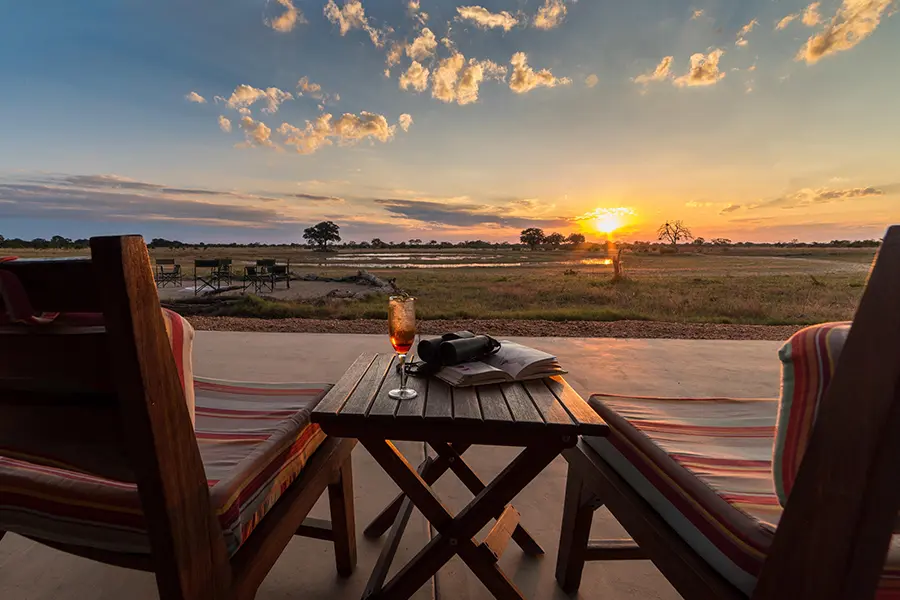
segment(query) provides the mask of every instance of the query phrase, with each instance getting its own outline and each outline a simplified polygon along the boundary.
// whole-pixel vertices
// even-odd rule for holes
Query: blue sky
[[[298,241],[303,228],[325,218],[340,223],[345,239],[512,239],[527,225],[603,238],[597,227],[613,218],[619,238],[649,239],[659,222],[680,217],[702,236],[765,240],[878,237],[888,223],[900,221],[900,119],[899,108],[900,19],[891,0],[787,1],[678,1],[500,0],[480,3],[394,0],[99,1],[80,3],[8,3],[0,9],[0,69],[7,83],[0,104],[6,118],[0,143],[0,234],[10,237],[84,236],[124,232],[197,241]]]

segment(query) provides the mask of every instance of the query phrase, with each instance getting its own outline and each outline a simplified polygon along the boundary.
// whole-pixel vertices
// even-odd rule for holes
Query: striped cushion
[[[165,326],[173,354],[179,378],[184,392],[186,404],[188,409],[192,424],[195,424],[195,396],[192,360],[192,348],[195,335],[195,330],[187,320],[171,310],[163,308],[162,313]]]
[[[779,357],[782,362],[782,386],[774,450],[773,474],[777,496],[782,505],[786,503],[808,443],[819,405],[831,380],[837,362],[850,330],[851,322],[837,322],[811,326],[797,332],[779,349]]]
[[[775,433],[777,403],[775,399],[652,398],[593,395],[589,402],[611,427],[609,438],[584,438],[587,442],[706,562],[736,587],[749,595],[755,586],[782,511],[773,489],[771,450]],[[883,575],[878,599],[900,598],[900,539],[895,536]]]
[[[331,386],[327,384],[268,384],[226,382],[196,377],[196,435],[210,489],[211,500],[224,534],[228,551],[233,554],[298,475],[325,436],[318,426],[310,423],[310,411]],[[144,519],[135,485],[0,456],[0,529],[51,541],[123,552],[149,553],[149,546]]]

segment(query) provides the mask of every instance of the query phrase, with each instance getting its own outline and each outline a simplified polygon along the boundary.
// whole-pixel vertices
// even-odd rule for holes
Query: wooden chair
[[[774,494],[723,499],[715,477],[700,477],[723,467],[714,463],[698,464],[698,455],[675,445],[690,423],[675,421],[665,433],[652,433],[667,425],[653,408],[655,399],[591,398],[595,408],[612,428],[609,451],[594,440],[584,440],[565,454],[569,467],[556,576],[561,588],[572,593],[579,585],[585,561],[650,559],[685,599],[736,598],[807,600],[871,599],[900,597],[899,544],[891,541],[900,502],[900,307],[900,225],[888,230],[824,397],[820,401],[803,458],[797,462],[797,475],[780,518],[770,525],[749,516],[756,509],[780,512],[779,505],[747,508]],[[604,504],[633,540],[588,540],[593,512]],[[726,511],[734,528],[727,533],[745,544],[744,552],[729,555],[710,541],[716,510]],[[708,436],[702,429],[717,425],[717,415],[700,407],[696,436]],[[766,427],[730,431],[730,443],[743,444]],[[758,469],[764,461],[728,461],[733,471]],[[753,401],[724,401],[736,411],[754,411]],[[627,421],[614,407],[629,402],[636,407]],[[741,559],[748,562],[743,579],[732,572]],[[648,441],[658,434],[659,443]],[[768,429],[775,429],[772,417]]]
[[[294,534],[333,541],[338,573],[349,576],[357,562],[350,455],[356,441],[327,437],[314,425],[302,425],[299,412],[275,421],[277,430],[294,428],[294,437],[272,435],[233,470],[240,471],[259,455],[271,455],[280,460],[301,443],[300,431],[322,438],[292,479],[273,480],[249,491],[275,500],[253,527],[244,522],[227,538],[215,502],[217,482],[209,482],[198,445],[199,427],[195,435],[160,310],[147,249],[139,236],[93,238],[91,260],[15,261],[0,264],[0,269],[15,274],[35,311],[62,314],[48,325],[8,324],[0,326],[0,491],[0,529],[16,532],[63,551],[112,565],[154,572],[162,600],[250,599]],[[27,506],[16,512],[16,484],[27,469],[41,471],[40,477],[70,476],[69,483],[87,481],[102,493],[120,509],[114,528],[147,551],[109,550],[110,543],[84,544],[62,538],[52,529],[36,528]],[[326,488],[329,496],[332,523],[305,518]],[[79,520],[75,537],[106,517],[93,512],[87,522]],[[93,326],[69,326],[68,314],[76,324],[80,313],[93,313]],[[51,510],[55,497],[42,495],[39,511]],[[51,521],[51,526],[72,527],[71,520]],[[79,497],[80,506],[94,507],[92,498]],[[236,535],[241,544],[235,549],[226,544]],[[73,489],[62,486],[56,492],[62,498]],[[284,394],[272,393],[274,404]],[[237,510],[250,499],[241,497]],[[246,441],[234,437],[228,445]],[[136,519],[143,527],[130,526]]]

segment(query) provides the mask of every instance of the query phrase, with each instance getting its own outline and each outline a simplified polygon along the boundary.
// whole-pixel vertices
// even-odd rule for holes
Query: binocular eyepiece
[[[417,347],[417,353],[420,358],[430,365],[439,366],[450,366],[482,358],[497,351],[500,346],[499,342],[488,336],[482,335],[476,335],[467,331],[461,331],[433,337],[421,339]]]

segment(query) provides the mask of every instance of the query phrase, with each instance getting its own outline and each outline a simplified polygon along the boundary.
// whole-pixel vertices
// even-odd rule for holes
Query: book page
[[[520,373],[528,367],[537,363],[555,361],[556,357],[548,353],[526,346],[505,340],[501,340],[501,347],[498,352],[483,359],[483,362],[507,373],[516,380]]]
[[[495,378],[498,374],[502,374],[504,371],[479,361],[473,361],[456,365],[443,367],[438,373],[447,380],[460,381],[491,376]]]

